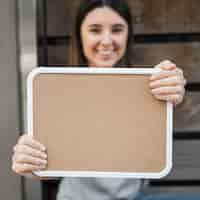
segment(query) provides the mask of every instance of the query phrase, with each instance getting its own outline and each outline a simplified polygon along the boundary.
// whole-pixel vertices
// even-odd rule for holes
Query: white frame
[[[102,177],[125,178],[161,178],[167,175],[170,171],[172,167],[172,151],[173,129],[173,106],[171,102],[167,102],[167,130],[167,134],[166,142],[167,140],[166,161],[166,165],[164,169],[158,173],[136,173],[114,172],[110,172],[88,171],[36,171],[34,173],[39,176],[50,177]],[[35,69],[28,75],[27,82],[27,100],[28,134],[33,135],[33,112],[32,101],[33,85],[32,85],[34,77],[42,73],[65,73],[92,74],[145,74],[150,75],[156,73],[160,71],[159,69],[151,68],[97,68],[89,67],[91,68],[71,67],[40,67]]]

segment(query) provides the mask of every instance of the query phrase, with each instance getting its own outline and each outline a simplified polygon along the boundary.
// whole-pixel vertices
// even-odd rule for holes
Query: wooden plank
[[[145,194],[151,194],[153,195],[162,193],[163,194],[175,193],[182,194],[195,194],[200,193],[200,185],[198,186],[169,186],[171,185],[163,187],[161,186],[155,186],[147,185],[143,187],[142,190]],[[42,183],[43,195],[43,200],[55,200],[58,190],[59,185],[59,181],[46,181]]]
[[[56,46],[48,46],[48,65],[70,65],[71,62],[72,64],[72,57],[70,45],[60,45]]]
[[[179,131],[190,132],[195,131],[200,134],[199,129],[200,131],[200,92],[186,92],[186,95],[182,104],[178,105],[175,109],[174,120],[174,128]]]
[[[196,32],[200,32],[199,21],[199,17],[198,10],[199,2],[196,0],[180,0],[176,1],[170,0],[137,0],[133,1],[129,0],[129,2],[132,12],[135,29],[135,33],[141,34],[158,33],[179,33],[192,32],[190,31]]]
[[[146,181],[145,188],[144,186],[144,191],[148,193],[179,193],[183,194],[188,193],[199,193],[200,195],[200,186],[199,182],[200,178],[199,170],[200,164],[199,157],[200,149],[199,151],[200,140],[192,140],[186,141],[180,140],[176,140],[174,143],[173,162],[173,166],[172,170],[169,174],[169,175],[162,179],[158,180],[154,180]],[[192,185],[189,183],[195,183],[193,182],[198,181],[196,185]],[[156,185],[154,184],[156,181]],[[164,185],[162,184],[165,183]]]
[[[169,174],[169,175],[159,181],[174,180],[188,180],[186,181],[195,180],[200,180],[200,175],[199,171],[200,165],[200,161],[199,157],[200,151],[199,145],[200,147],[200,140],[191,140],[187,141],[183,140],[175,140],[174,144],[173,155],[173,166],[172,170]]]
[[[71,35],[73,31],[74,27],[75,19],[76,15],[76,11],[81,0],[74,0],[69,2],[65,0],[57,1],[51,0],[47,0],[47,31],[48,35]]]
[[[190,18],[192,10],[191,4],[191,0],[177,0],[175,1],[171,0],[167,0],[166,3],[166,16],[167,20],[166,27],[167,30],[170,30],[170,32],[189,32],[191,31],[191,27],[190,22],[191,24]]]
[[[166,28],[165,24],[167,23],[166,18],[165,14],[166,14],[165,10],[166,6],[166,0],[140,0],[133,1],[129,0],[128,2],[130,6],[132,13],[133,17],[133,21],[135,29],[135,33],[155,33],[157,32],[162,33],[167,31]]]
[[[198,0],[192,0],[191,3],[192,8],[191,17],[190,24],[191,22],[191,31],[194,32],[199,32],[200,30],[200,25],[199,27],[200,21],[199,9],[200,7],[200,1]]]
[[[188,43],[161,43],[139,44],[135,44],[133,50],[134,48],[134,57],[133,61],[135,66],[153,66],[166,59],[170,60],[176,63],[178,67],[182,68],[185,76],[188,82],[199,82],[200,72],[200,42],[192,42]],[[69,43],[58,45],[52,45],[48,47],[48,57],[49,64],[64,65],[70,64],[72,60],[72,49],[70,45],[71,41],[67,42]],[[39,52],[39,60],[43,61],[41,46],[38,52]]]
[[[173,33],[196,32],[200,32],[199,20],[199,0],[179,0],[175,1],[171,0],[128,0],[131,10],[133,17],[133,24],[136,34],[143,34],[158,33],[156,34],[165,33]],[[58,2],[51,0],[47,0],[47,29],[48,35],[67,35],[71,33],[73,29],[74,21],[77,10],[80,0],[76,0],[69,2],[63,0]]]
[[[44,1],[38,1],[37,4],[37,25],[36,23],[37,27],[37,36],[38,38],[43,36],[45,29],[45,25],[43,24],[44,22],[44,12],[43,14],[44,10],[43,7]]]
[[[171,185],[163,187],[159,186],[153,187],[151,186],[145,187],[144,192],[148,194],[153,194],[157,193],[158,194],[160,193],[165,194],[163,193],[167,194],[171,193],[186,194],[199,194],[200,192],[200,185],[198,186],[170,186]]]
[[[199,82],[200,72],[200,42],[191,42],[189,43],[161,43],[139,44],[135,44],[134,47],[134,61],[135,65],[153,65],[157,64],[162,60],[168,59],[171,60],[176,63],[178,67],[182,68],[184,71],[185,76],[188,82]]]
[[[45,66],[46,65],[45,60],[44,50],[42,46],[43,45],[38,45],[37,52],[37,59],[40,66],[43,66],[41,65]]]

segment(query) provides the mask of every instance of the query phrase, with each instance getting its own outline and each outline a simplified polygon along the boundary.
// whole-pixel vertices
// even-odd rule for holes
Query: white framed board
[[[45,170],[35,172],[37,175],[42,176],[62,177],[66,176],[77,177],[116,177],[139,178],[160,178],[168,174],[172,166],[172,121],[173,107],[171,103],[157,100],[152,96],[149,87],[149,79],[150,75],[158,71],[152,68],[147,69],[141,68],[106,68],[52,67],[40,67],[35,69],[29,74],[27,82],[28,132],[31,135],[47,147],[48,159],[48,165]]]

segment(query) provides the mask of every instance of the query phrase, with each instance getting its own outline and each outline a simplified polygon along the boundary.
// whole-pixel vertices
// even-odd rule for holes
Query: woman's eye
[[[121,28],[116,28],[112,29],[112,32],[115,33],[119,33],[123,31],[123,29]]]
[[[92,29],[90,29],[90,32],[95,33],[95,34],[100,33],[101,30],[96,28]]]

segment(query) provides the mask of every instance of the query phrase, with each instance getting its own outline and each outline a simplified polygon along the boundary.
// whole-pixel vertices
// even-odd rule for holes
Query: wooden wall
[[[176,108],[174,116],[174,136],[175,140],[174,145],[174,159],[173,170],[166,178],[155,181],[150,181],[147,191],[173,191],[184,192],[191,191],[200,192],[200,175],[199,171],[200,165],[199,157],[200,149],[200,79],[200,17],[199,13],[200,5],[200,0],[128,0],[132,11],[135,35],[134,54],[135,65],[154,65],[165,59],[169,59],[175,62],[178,66],[184,70],[184,73],[188,81],[186,95],[184,102]],[[56,66],[63,65],[70,65],[73,51],[71,47],[72,32],[76,10],[80,0],[67,1],[65,0],[56,1],[52,0],[42,0],[38,9],[38,61],[40,65]],[[44,200],[56,193],[56,189],[57,181],[49,181],[44,183]]]

